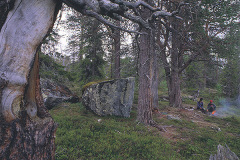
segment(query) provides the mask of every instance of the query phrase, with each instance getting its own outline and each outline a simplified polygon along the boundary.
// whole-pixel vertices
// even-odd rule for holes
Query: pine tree
[[[73,22],[71,27],[76,27],[80,28],[79,32],[77,32],[72,36],[71,37],[70,44],[73,46],[77,46],[78,50],[75,50],[77,57],[77,61],[72,64],[71,71],[75,76],[75,79],[82,84],[98,79],[102,79],[104,75],[103,72],[103,66],[105,62],[103,59],[104,51],[103,53],[102,42],[102,38],[103,32],[101,29],[101,23],[95,19],[87,17],[77,14],[75,17],[75,15],[70,17],[70,18]]]

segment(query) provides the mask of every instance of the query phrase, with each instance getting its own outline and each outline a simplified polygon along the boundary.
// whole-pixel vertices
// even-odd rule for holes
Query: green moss
[[[82,91],[83,92],[84,92],[86,88],[90,87],[91,85],[98,84],[98,83],[112,80],[114,79],[105,79],[103,80],[99,80],[90,82],[84,85],[83,84]]]

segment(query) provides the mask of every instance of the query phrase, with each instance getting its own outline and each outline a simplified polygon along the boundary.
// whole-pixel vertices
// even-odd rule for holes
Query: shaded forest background
[[[174,70],[178,72],[182,92],[186,92],[193,96],[199,95],[199,92],[206,89],[216,89],[220,98],[238,98],[240,90],[240,65],[239,48],[240,44],[239,35],[239,3],[236,1],[225,1],[220,3],[217,1],[202,1],[201,3],[197,2],[189,2],[189,4],[183,7],[179,15],[184,20],[178,20],[171,18],[164,25],[157,22],[154,24],[156,28],[154,37],[157,41],[154,45],[156,52],[156,64],[159,86],[165,86],[166,91],[171,92],[171,86],[169,78],[174,75]],[[139,51],[139,45],[138,34],[128,33],[113,29],[97,21],[96,19],[84,16],[70,8],[64,6],[57,19],[53,31],[43,44],[41,50],[43,54],[41,57],[46,59],[40,74],[44,77],[57,80],[65,83],[76,92],[80,93],[83,85],[89,82],[106,79],[131,77],[136,77],[138,83]],[[176,2],[155,2],[156,6],[172,11],[179,4]],[[138,26],[129,21],[123,23],[119,21],[112,22],[118,24],[122,27],[130,30],[139,29]],[[51,71],[44,70],[44,65],[58,71],[62,76],[54,76]],[[50,56],[56,62],[56,66],[49,66],[48,59],[45,55]]]

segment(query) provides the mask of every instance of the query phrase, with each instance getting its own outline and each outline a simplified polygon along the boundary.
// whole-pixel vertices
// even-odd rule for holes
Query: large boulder
[[[74,103],[79,102],[79,97],[72,93],[69,89],[69,88],[63,85],[52,81],[48,79],[41,79],[40,81],[42,94],[43,96],[45,106],[49,109],[51,109],[55,106],[63,102],[70,102]]]
[[[239,160],[239,159],[236,154],[229,149],[227,145],[226,146],[226,147],[223,146],[219,144],[218,147],[218,149],[217,154],[213,155],[210,156],[209,160]]]
[[[125,117],[130,117],[130,113],[133,102],[134,94],[135,78],[131,77],[130,78],[122,79],[118,79],[105,81],[93,84],[89,86],[84,89],[82,97],[82,101],[86,108],[90,109],[91,110],[97,114],[101,116],[109,115],[113,115]]]

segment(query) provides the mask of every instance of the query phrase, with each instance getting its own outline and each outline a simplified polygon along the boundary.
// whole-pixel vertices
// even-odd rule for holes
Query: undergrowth
[[[218,144],[224,145],[227,144],[230,149],[240,157],[239,149],[240,143],[240,119],[235,117],[222,118],[210,117],[206,117],[204,121],[216,123],[221,128],[221,132],[209,127],[201,127],[190,121],[182,119],[181,121],[164,119],[156,119],[157,123],[164,125],[172,125],[176,127],[181,137],[178,141],[164,138],[156,128],[145,126],[136,122],[136,108],[134,108],[131,114],[131,118],[124,118],[111,116],[103,117],[98,116],[89,111],[86,110],[81,103],[76,104],[67,104],[69,107],[57,107],[51,110],[51,114],[56,122],[58,123],[58,128],[56,134],[56,159],[58,160],[95,159],[102,159],[106,160],[111,159],[123,160],[140,159],[176,160],[180,159],[185,160],[198,160],[209,159],[210,154],[216,154]]]
[[[60,107],[54,108],[51,112],[55,121],[58,123],[58,127],[56,135],[56,159],[60,160],[93,159],[164,159],[168,160],[175,159],[179,159],[181,155],[176,152],[176,148],[160,136],[160,134],[155,134],[157,130],[153,128],[149,128],[135,122],[134,113],[133,118],[107,117],[103,117],[97,116],[90,112],[85,110],[81,103],[77,104],[71,104],[69,108]]]

